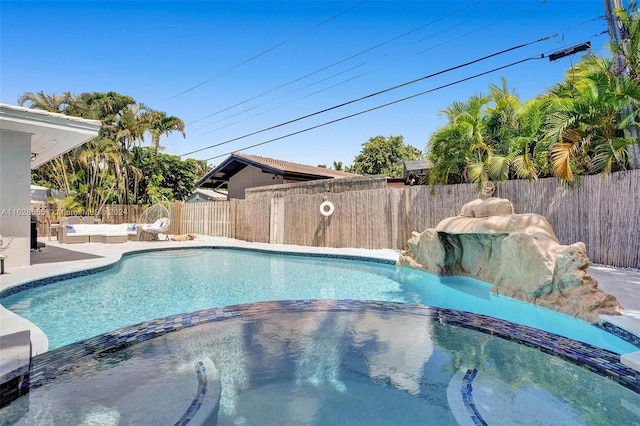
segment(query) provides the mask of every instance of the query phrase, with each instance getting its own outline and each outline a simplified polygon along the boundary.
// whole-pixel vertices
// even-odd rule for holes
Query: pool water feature
[[[407,304],[324,301],[306,302],[266,302],[185,315],[183,320],[198,324],[184,329],[169,326],[179,318],[149,324],[54,350],[35,358],[31,393],[11,403],[0,412],[9,424],[221,424],[289,424],[293,425],[352,424],[454,425],[461,424],[548,424],[595,425],[623,425],[640,423],[640,395],[602,376],[531,347],[463,326],[475,323],[474,315]],[[178,331],[147,337],[162,324]],[[526,327],[513,326],[515,335],[527,335]],[[590,348],[577,347],[588,360]],[[549,346],[562,341],[547,336]],[[604,351],[595,348],[593,356],[602,356]],[[102,349],[83,353],[88,346]]]
[[[207,308],[273,300],[310,299],[351,299],[416,303],[478,313],[545,330],[608,349],[621,354],[636,351],[635,346],[592,325],[560,313],[490,293],[490,284],[466,277],[438,277],[421,271],[381,262],[227,249],[187,249],[158,251],[128,255],[114,267],[94,274],[68,279],[22,291],[18,288],[6,290],[0,294],[0,303],[15,313],[28,319],[42,329],[49,339],[49,348],[53,349],[121,327],[156,318]]]

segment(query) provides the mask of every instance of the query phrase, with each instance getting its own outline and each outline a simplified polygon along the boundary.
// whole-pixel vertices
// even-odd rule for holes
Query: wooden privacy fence
[[[462,205],[478,197],[479,193],[475,185],[463,184],[431,187],[420,186],[401,188],[369,189],[335,193],[327,192],[290,194],[281,190],[269,192],[267,187],[254,192],[247,190],[247,200],[232,200],[231,219],[232,236],[241,240],[317,246],[403,249],[412,232],[433,227],[444,218],[458,214]],[[603,176],[585,176],[583,186],[572,191],[553,178],[535,181],[518,180],[499,183],[493,195],[511,200],[517,213],[536,213],[547,217],[562,244],[569,244],[580,241],[585,242],[591,262],[626,267],[640,267],[640,169]],[[320,214],[319,206],[326,199],[335,205],[334,213],[329,218]],[[281,198],[276,203],[271,200]]]
[[[196,234],[227,237],[231,237],[230,202],[225,200],[221,201],[204,202],[186,203],[172,203],[169,208],[172,220],[169,233],[174,234]]]
[[[468,184],[427,187],[386,188],[386,177],[373,177],[321,182],[281,185],[247,190],[247,199],[241,200],[170,204],[172,234],[197,234],[237,238],[245,241],[316,246],[380,249],[403,249],[412,232],[434,227],[444,218],[458,214],[462,205],[480,196],[477,187]],[[538,213],[548,218],[561,243],[570,244],[580,241],[585,242],[591,262],[624,267],[640,267],[640,169],[603,176],[586,176],[582,186],[575,190],[568,189],[553,178],[535,181],[515,180],[497,184],[494,195],[511,200],[517,213]],[[134,223],[147,206],[110,206],[103,208],[101,219],[103,223]],[[331,201],[336,208],[328,218],[322,215],[319,208],[322,201]],[[46,235],[46,229],[41,229],[41,235]]]
[[[110,224],[133,223],[137,223],[139,218],[142,214],[149,206],[145,205],[107,205],[100,210],[100,214],[98,216],[102,223]]]

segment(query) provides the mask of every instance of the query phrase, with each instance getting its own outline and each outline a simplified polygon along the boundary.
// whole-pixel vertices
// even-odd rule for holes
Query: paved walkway
[[[598,287],[606,293],[616,296],[623,309],[623,316],[602,316],[610,322],[630,331],[636,335],[640,336],[640,270],[617,268],[607,266],[593,265],[587,270],[591,275],[598,280]]]
[[[124,252],[153,248],[209,246],[213,245],[243,247],[279,251],[307,252],[350,255],[397,260],[398,252],[391,250],[376,250],[308,247],[245,242],[226,238],[208,237],[199,237],[196,241],[178,242],[167,241],[131,242],[116,244],[88,243],[78,244],[60,244],[56,241],[45,241],[47,245],[41,252],[31,252],[31,267],[5,271],[6,275],[0,275],[0,291],[20,283],[42,278],[104,266],[118,261]],[[640,270],[622,269],[597,265],[589,268],[589,272],[599,281],[599,287],[605,292],[616,296],[624,309],[622,316],[608,316],[608,320],[640,336]],[[46,351],[48,344],[44,333],[27,321],[0,306],[0,336],[27,329],[31,329],[34,355]]]

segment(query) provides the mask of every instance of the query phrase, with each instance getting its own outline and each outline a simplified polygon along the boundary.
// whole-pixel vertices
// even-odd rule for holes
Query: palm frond
[[[474,183],[478,183],[480,184],[488,179],[486,168],[484,163],[473,160],[469,160],[467,164],[467,175],[470,182]]]
[[[488,164],[488,176],[491,180],[498,181],[503,181],[508,179],[509,173],[509,168],[512,160],[512,156],[497,156],[495,155],[490,157]]]
[[[551,163],[553,169],[555,173],[560,179],[569,181],[573,180],[573,174],[571,166],[571,150],[575,144],[560,142],[552,145],[550,149]]]

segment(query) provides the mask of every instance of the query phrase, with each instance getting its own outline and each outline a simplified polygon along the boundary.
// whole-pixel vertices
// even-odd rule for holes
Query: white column
[[[0,235],[2,235],[2,243],[0,247],[0,254],[5,254],[9,256],[5,262],[5,272],[10,273],[13,268],[29,267],[30,263],[30,172],[31,134],[4,130],[0,130]]]

